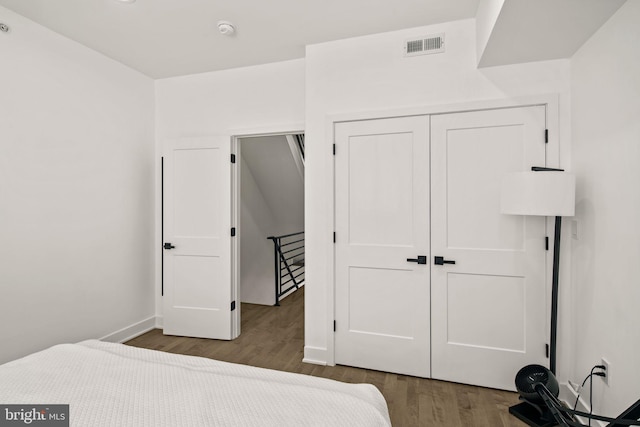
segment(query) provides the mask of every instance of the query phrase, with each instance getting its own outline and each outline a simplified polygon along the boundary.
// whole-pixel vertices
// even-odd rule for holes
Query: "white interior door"
[[[337,123],[335,127],[336,153],[335,157],[336,231],[335,255],[336,275],[335,300],[335,362],[341,364],[424,377],[429,377],[429,320],[430,314],[429,265],[406,261],[422,256],[429,260],[429,120],[427,116]]]
[[[516,372],[522,367],[530,363],[546,364],[545,346],[548,327],[545,300],[545,223],[543,217],[525,217],[499,214],[501,179],[505,173],[529,170],[531,166],[545,166],[545,107],[529,107],[438,115],[431,118],[432,191],[432,254],[456,264],[432,265],[432,378],[511,390]]]
[[[164,270],[163,321],[164,334],[219,339],[232,339],[232,301],[231,260],[231,186],[230,152],[231,142],[229,135],[203,138],[184,138],[169,141],[165,149],[164,166]]]

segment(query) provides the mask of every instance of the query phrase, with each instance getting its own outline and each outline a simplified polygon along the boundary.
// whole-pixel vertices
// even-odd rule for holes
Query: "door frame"
[[[303,123],[298,122],[274,126],[252,127],[232,129],[227,133],[231,135],[231,153],[235,154],[236,160],[235,167],[232,167],[231,186],[231,220],[236,229],[236,238],[232,239],[231,256],[231,271],[232,299],[236,301],[236,309],[232,319],[232,337],[237,338],[241,333],[241,302],[239,298],[241,282],[241,241],[240,236],[242,231],[241,218],[241,199],[240,195],[241,187],[241,148],[240,139],[280,135],[297,134],[305,132]]]
[[[546,152],[546,160],[548,167],[556,168],[560,166],[561,157],[560,142],[563,138],[570,139],[566,129],[561,129],[559,125],[559,102],[560,94],[555,93],[499,99],[475,101],[462,103],[368,111],[333,114],[327,115],[325,121],[326,135],[330,135],[329,145],[335,143],[335,124],[342,122],[357,121],[423,115],[435,115],[475,111],[500,109],[535,106],[546,106],[546,121],[549,132],[549,139]],[[334,285],[327,287],[326,303],[327,307],[325,328],[327,335],[326,365],[335,366],[335,337],[334,332],[336,281],[336,256],[335,245],[331,244],[327,249],[329,263],[327,267],[325,281]],[[330,190],[329,202],[327,207],[328,229],[324,231],[324,235],[329,236],[334,232],[336,223],[335,212],[336,183],[335,168],[335,158],[328,149],[326,156],[326,166],[329,171],[330,182],[325,183]],[[547,330],[549,330],[551,279],[549,270],[545,273],[546,307]],[[546,230],[553,230],[553,218],[546,218]],[[548,251],[546,258],[547,265],[551,265],[552,259],[552,251]],[[563,268],[563,274],[567,274],[568,268]],[[565,256],[565,260],[570,259],[569,255]]]
[[[165,138],[156,143],[156,162],[155,166],[156,182],[156,195],[155,248],[155,289],[159,297],[155,297],[155,328],[163,329],[163,313],[162,309],[163,253],[162,245],[163,233],[163,159],[165,155],[164,141],[169,138]],[[231,152],[238,157],[238,140],[245,137],[266,136],[284,134],[304,133],[304,122],[294,122],[273,126],[249,126],[224,130],[215,133],[219,134],[230,135]],[[241,332],[241,305],[237,298],[239,293],[240,277],[240,244],[239,239],[232,239],[231,258],[231,293],[232,299],[237,301],[231,320],[232,334],[232,339],[237,338]],[[240,229],[239,168],[231,167],[231,224],[236,227],[238,236]],[[211,133],[196,136],[207,136]]]

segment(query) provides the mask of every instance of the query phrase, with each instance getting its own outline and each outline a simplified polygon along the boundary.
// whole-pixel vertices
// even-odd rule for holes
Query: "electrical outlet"
[[[610,377],[611,373],[610,372],[610,365],[608,361],[608,360],[603,357],[601,360],[601,365],[605,366],[604,372],[605,376],[599,378],[602,378],[603,382],[608,386],[610,385]]]

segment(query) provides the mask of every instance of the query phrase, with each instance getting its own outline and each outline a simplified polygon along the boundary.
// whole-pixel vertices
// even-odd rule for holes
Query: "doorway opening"
[[[237,242],[235,271],[238,285],[238,299],[241,303],[271,306],[279,305],[280,301],[304,286],[304,134],[300,132],[290,133],[238,136],[234,137],[236,157],[235,182],[235,215],[239,238]]]

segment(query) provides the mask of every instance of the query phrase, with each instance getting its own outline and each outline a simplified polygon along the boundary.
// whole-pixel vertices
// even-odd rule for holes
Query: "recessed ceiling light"
[[[219,21],[217,24],[218,29],[221,34],[229,36],[233,35],[235,32],[235,27],[231,22],[225,21]]]

